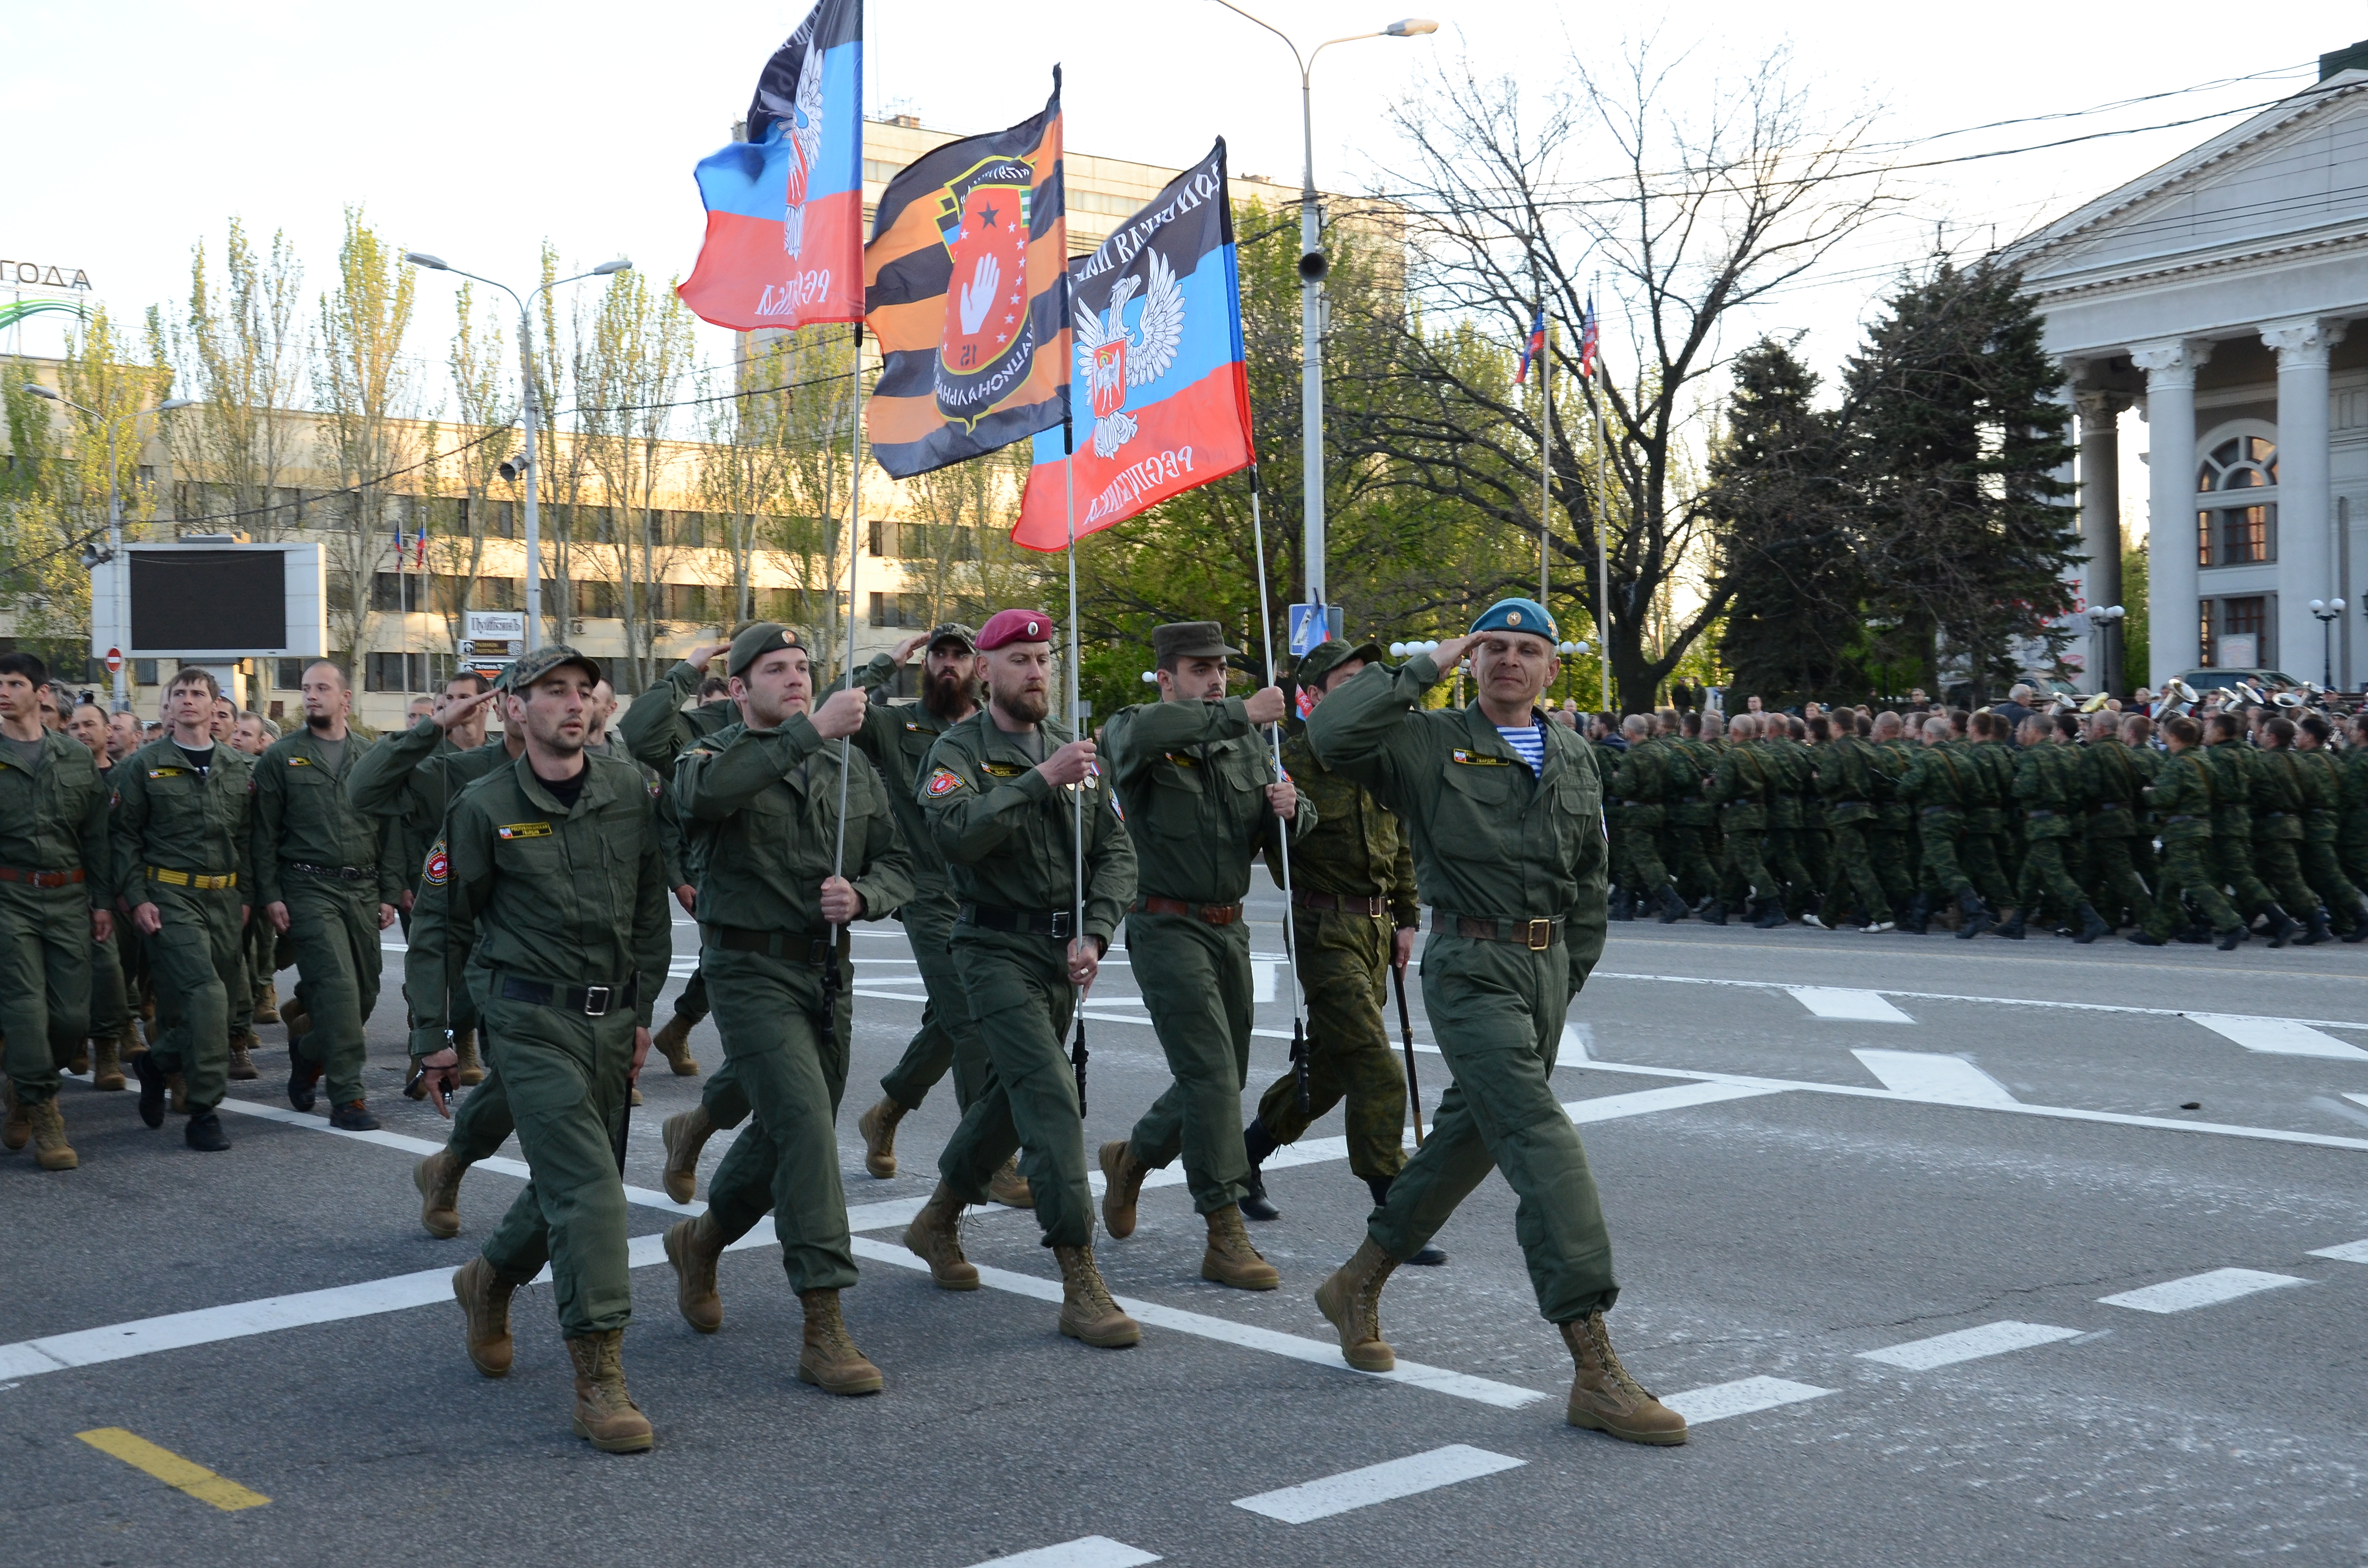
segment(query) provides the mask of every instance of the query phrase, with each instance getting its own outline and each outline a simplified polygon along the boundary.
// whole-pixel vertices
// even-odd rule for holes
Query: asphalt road
[[[1386,1381],[1345,1370],[1308,1292],[1356,1244],[1367,1203],[1325,1120],[1299,1164],[1269,1167],[1282,1220],[1255,1230],[1284,1288],[1249,1296],[1199,1280],[1200,1227],[1179,1182],[1147,1190],[1136,1235],[1098,1246],[1106,1276],[1147,1324],[1139,1349],[1095,1352],[1054,1334],[1056,1276],[1026,1214],[989,1210],[965,1233],[990,1289],[939,1294],[896,1243],[955,1119],[950,1085],[903,1124],[897,1179],[865,1177],[853,1124],[918,1019],[918,987],[896,926],[860,937],[855,1074],[839,1128],[865,1277],[847,1302],[851,1332],[888,1379],[881,1398],[835,1401],[794,1381],[799,1317],[766,1226],[723,1263],[725,1328],[703,1338],[680,1323],[654,1240],[673,1215],[659,1196],[659,1121],[698,1093],[655,1061],[631,1143],[638,1307],[626,1367],[660,1441],[648,1456],[604,1458],[568,1433],[568,1372],[545,1287],[519,1293],[518,1368],[499,1383],[473,1374],[444,1279],[519,1187],[517,1176],[481,1166],[462,1188],[461,1240],[422,1233],[407,1170],[443,1125],[401,1096],[400,952],[372,1028],[371,1096],[386,1132],[349,1138],[286,1108],[276,1027],[219,1157],[140,1127],[130,1094],[64,1093],[82,1170],[46,1176],[23,1153],[1,1158],[0,1535],[19,1562],[180,1564],[532,1561],[971,1565],[1034,1551],[1030,1563],[2001,1563],[2357,1562],[2368,1547],[2368,1366],[2358,1328],[2368,1296],[2368,956],[2359,948],[2205,949],[1702,927],[1622,925],[1573,1017],[1555,1085],[1580,1121],[1612,1227],[1624,1292],[1612,1325],[1626,1363],[1696,1423],[1686,1448],[1642,1450],[1562,1425],[1568,1361],[1535,1312],[1502,1182],[1487,1182],[1440,1235],[1447,1267],[1398,1272],[1383,1301],[1384,1329],[1411,1369]],[[1127,969],[1112,965],[1093,999],[1089,1142],[1120,1136],[1167,1080]],[[1290,981],[1278,965],[1245,1109],[1283,1065]],[[1280,956],[1279,901],[1254,899],[1253,949]],[[1427,1106],[1447,1074],[1421,1054]]]

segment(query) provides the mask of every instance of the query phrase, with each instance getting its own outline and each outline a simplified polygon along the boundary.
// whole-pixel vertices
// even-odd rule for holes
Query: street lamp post
[[[2340,597],[2330,600],[2311,599],[2308,606],[2310,611],[2322,626],[2323,642],[2323,674],[2322,686],[2328,689],[2333,689],[2331,642],[2332,630],[2346,609],[2346,601]]]
[[[518,312],[525,430],[523,451],[525,585],[528,619],[527,648],[541,644],[541,604],[540,588],[539,468],[537,462],[537,435],[541,413],[534,368],[530,317],[527,301],[562,284],[632,270],[632,262],[622,257],[602,264],[586,273],[538,284],[523,298],[505,284],[453,267],[436,255],[407,250],[404,258],[412,265],[480,281],[512,297]]]
[[[2120,640],[2126,612],[2123,606],[2114,605],[2088,611],[2092,627],[2098,634],[2100,670],[2098,685],[2100,690],[2109,693],[2119,689],[2121,679]]]
[[[110,673],[112,704],[116,711],[130,711],[131,706],[126,687],[125,665],[129,655],[121,653],[121,643],[131,641],[124,615],[126,565],[123,562],[120,492],[118,478],[116,431],[118,421],[64,397],[61,392],[39,383],[26,383],[23,390],[28,394],[62,403],[106,425],[108,449],[108,543],[106,560],[116,567],[110,574],[109,619],[120,657],[118,668]],[[129,417],[135,426],[142,414],[159,414],[195,406],[195,399],[167,399],[151,410],[133,410]]]
[[[1301,206],[1301,255],[1298,266],[1302,290],[1303,340],[1304,562],[1307,597],[1320,617],[1328,615],[1325,567],[1325,485],[1323,447],[1323,383],[1321,334],[1324,312],[1324,280],[1328,271],[1328,258],[1323,247],[1317,194],[1313,176],[1312,66],[1322,51],[1336,43],[1382,37],[1409,38],[1435,33],[1439,25],[1433,20],[1406,17],[1376,31],[1329,40],[1304,54],[1288,35],[1229,0],[1215,2],[1281,39],[1292,51],[1302,74],[1304,159]]]

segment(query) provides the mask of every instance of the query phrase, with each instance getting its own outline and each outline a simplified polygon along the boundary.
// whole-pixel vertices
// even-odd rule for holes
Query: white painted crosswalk
[[[2298,1020],[2233,1015],[2192,1013],[2187,1015],[2192,1021],[2253,1052],[2368,1062],[2368,1051]]]
[[[1462,1444],[1455,1444],[1235,1501],[1234,1506],[1289,1524],[1303,1524],[1522,1467],[1526,1460]]]
[[[2368,1264],[2368,1238],[2342,1244],[2311,1251],[2310,1256],[2353,1263]]]
[[[976,1564],[973,1568],[1135,1568],[1162,1561],[1159,1555],[1098,1535],[999,1557]]]
[[[1938,1103],[1994,1108],[2014,1107],[2019,1104],[2012,1094],[1987,1074],[1963,1058],[1937,1053],[1861,1049],[1851,1053],[1891,1091]]]
[[[1830,1389],[1768,1376],[1758,1376],[1664,1396],[1661,1403],[1683,1415],[1691,1427],[1823,1397],[1836,1392]]]
[[[2100,1299],[2101,1303],[2153,1313],[2169,1314],[2222,1303],[2262,1291],[2304,1285],[2312,1282],[2298,1277],[2236,1267],[2224,1267]]]
[[[1875,991],[1816,986],[1797,985],[1785,988],[1816,1017],[1841,1020],[1911,1024],[1917,1021]]]
[[[1861,1358],[1911,1370],[1927,1370],[2078,1337],[2082,1330],[2009,1320],[1860,1353]]]

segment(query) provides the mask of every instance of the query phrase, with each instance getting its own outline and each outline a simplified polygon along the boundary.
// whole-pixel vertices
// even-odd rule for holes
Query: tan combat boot
[[[973,1290],[979,1287],[978,1270],[964,1257],[959,1237],[959,1219],[964,1204],[942,1180],[911,1223],[902,1238],[908,1250],[928,1262],[933,1281],[940,1290]]]
[[[421,1158],[415,1164],[414,1181],[422,1199],[421,1224],[434,1237],[449,1240],[458,1234],[461,1221],[457,1210],[457,1192],[467,1169],[466,1164],[452,1158],[449,1148]]]
[[[501,1278],[481,1253],[454,1272],[452,1290],[465,1314],[465,1341],[469,1358],[480,1373],[488,1378],[502,1378],[510,1370],[514,1357],[514,1344],[509,1326],[509,1305],[516,1285]]]
[[[865,1142],[865,1167],[869,1175],[878,1179],[891,1179],[896,1175],[898,1164],[894,1150],[894,1134],[897,1124],[906,1113],[905,1108],[892,1098],[884,1096],[859,1117],[859,1131]]]
[[[684,1017],[677,1013],[652,1037],[652,1045],[666,1061],[675,1075],[682,1076],[698,1075],[700,1067],[688,1050],[688,1039],[691,1025]]]
[[[1382,1339],[1378,1321],[1378,1304],[1382,1289],[1398,1262],[1382,1250],[1368,1235],[1349,1260],[1323,1282],[1315,1292],[1315,1300],[1324,1316],[1336,1327],[1345,1359],[1350,1367],[1363,1371],[1383,1372],[1395,1369],[1395,1349]]]
[[[598,1451],[615,1453],[644,1451],[654,1447],[654,1430],[629,1394],[621,1371],[621,1330],[609,1330],[565,1340],[575,1370],[575,1402],[572,1426],[576,1435],[587,1438]]]
[[[713,1334],[721,1328],[723,1313],[717,1281],[717,1263],[725,1244],[711,1215],[704,1214],[675,1223],[664,1234],[664,1249],[677,1276],[677,1306],[684,1320],[700,1334]]]
[[[1201,1267],[1201,1278],[1233,1288],[1252,1290],[1270,1290],[1280,1286],[1280,1273],[1257,1252],[1247,1234],[1238,1206],[1228,1204],[1206,1216],[1207,1244]]]
[[[29,1106],[29,1115],[38,1164],[41,1169],[54,1171],[71,1170],[78,1167],[78,1157],[68,1142],[62,1113],[53,1097]]]
[[[278,1002],[276,980],[267,982],[256,1001],[251,1014],[252,1021],[256,1024],[277,1024],[282,1022]]]
[[[796,1373],[800,1380],[836,1395],[857,1396],[880,1392],[884,1384],[881,1370],[865,1358],[853,1342],[845,1326],[839,1306],[839,1291],[834,1288],[800,1291],[799,1298],[804,1315],[803,1346]]]
[[[1139,1324],[1118,1307],[1099,1273],[1090,1244],[1079,1247],[1053,1247],[1064,1282],[1064,1299],[1058,1324],[1060,1334],[1097,1347],[1120,1348],[1136,1346],[1142,1337]]]
[[[991,1200],[1002,1206],[1024,1210],[1033,1210],[1032,1191],[1027,1179],[1018,1172],[1016,1154],[997,1170],[990,1179],[988,1191]]]
[[[716,1129],[702,1102],[685,1111],[669,1116],[661,1125],[665,1156],[661,1180],[667,1198],[679,1204],[689,1204],[696,1195],[697,1169],[700,1150]]]
[[[1102,1143],[1099,1152],[1099,1162],[1107,1182],[1101,1209],[1106,1230],[1114,1239],[1130,1236],[1136,1226],[1136,1208],[1141,1187],[1150,1169],[1134,1157],[1130,1140],[1119,1140]]]
[[[97,1091],[122,1091],[128,1086],[120,1060],[118,1040],[113,1037],[97,1037],[93,1041],[94,1052],[93,1088]]]
[[[1684,1417],[1660,1403],[1625,1370],[1610,1342],[1602,1311],[1558,1325],[1577,1369],[1565,1409],[1568,1425],[1603,1431],[1628,1442],[1670,1447],[1687,1442],[1688,1429]]]
[[[452,1036],[453,1044],[458,1059],[455,1081],[461,1086],[473,1087],[483,1083],[486,1074],[478,1051],[476,1032],[473,1028],[454,1029]]]
[[[30,1140],[32,1131],[28,1108],[17,1097],[12,1083],[0,1076],[0,1107],[5,1107],[5,1119],[0,1119],[0,1145],[11,1153],[23,1149]]]
[[[249,1028],[235,1035],[232,1038],[227,1075],[232,1080],[245,1081],[259,1078],[259,1072],[252,1061],[252,1050],[261,1047],[259,1039]]]

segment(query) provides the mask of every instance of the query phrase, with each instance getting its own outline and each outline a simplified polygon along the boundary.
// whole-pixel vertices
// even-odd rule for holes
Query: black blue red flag
[[[956,141],[925,153],[892,178],[880,199],[864,255],[867,321],[882,354],[882,369],[865,413],[873,458],[893,477],[910,477],[997,449],[1060,422],[1069,333],[1063,311],[1066,234],[1058,68],[1053,94],[1042,112],[1005,131]]]
[[[1077,535],[1106,528],[1172,496],[1235,472],[1255,460],[1224,140],[1201,164],[1184,171],[1091,254],[1074,259],[1069,268],[1075,379],[1067,388],[1071,429],[1040,433],[1014,543],[1042,551],[1061,550],[1068,541],[1068,484],[1074,483]]]
[[[1586,303],[1582,324],[1579,374],[1590,379],[1597,360],[1600,333],[1600,323],[1595,304],[1590,294]]]
[[[700,161],[694,171],[708,214],[705,240],[693,273],[677,290],[692,312],[710,324],[744,330],[861,320],[862,0],[821,0],[766,63],[746,116],[746,137]]]
[[[1528,336],[1525,340],[1515,379],[1515,385],[1524,384],[1532,363],[1544,353],[1546,331],[1545,313],[1542,305],[1537,312]]]

